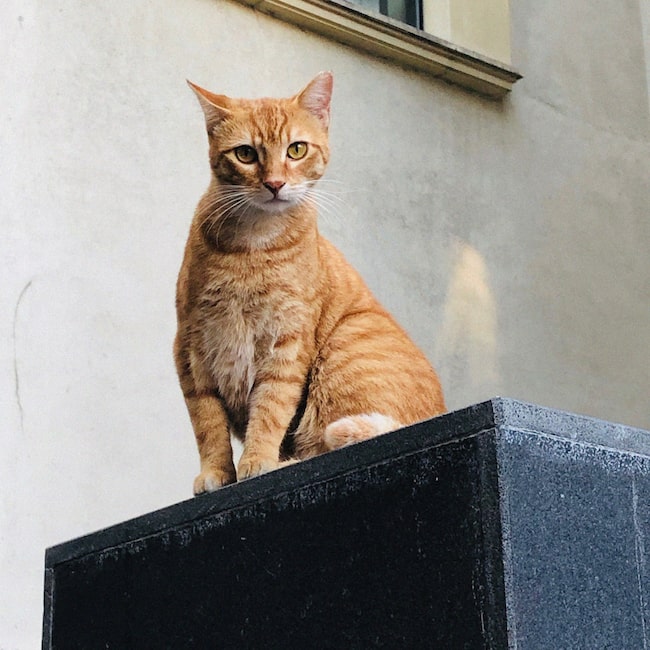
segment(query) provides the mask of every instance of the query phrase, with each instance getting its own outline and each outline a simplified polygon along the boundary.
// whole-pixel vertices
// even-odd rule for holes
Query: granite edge
[[[219,515],[302,489],[307,486],[331,481],[369,466],[386,463],[403,456],[424,451],[478,434],[495,426],[492,399],[412,425],[403,429],[295,464],[276,471],[223,488],[213,493],[201,495],[52,546],[45,550],[45,569],[89,554],[139,540],[166,529],[182,527],[194,521]]]
[[[495,397],[379,437],[301,462],[262,476],[229,486],[213,493],[192,498],[53,546],[45,550],[45,569],[89,554],[146,538],[166,529],[183,527],[193,521],[209,518],[300,490],[304,487],[330,481],[355,472],[361,467],[386,463],[403,456],[424,451],[490,430],[504,428],[548,435],[575,442],[592,444],[618,451],[650,456],[650,432],[585,416],[508,398]]]
[[[553,436],[575,442],[585,443],[621,452],[633,453],[650,457],[650,431],[589,416],[547,407],[509,398],[496,397],[490,401],[493,406],[495,426]]]

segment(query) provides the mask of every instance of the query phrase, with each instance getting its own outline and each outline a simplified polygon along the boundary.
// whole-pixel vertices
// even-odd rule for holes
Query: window
[[[521,76],[510,66],[509,17],[508,0],[357,0],[353,3],[346,0],[239,0],[266,13],[369,53],[463,86],[488,97],[497,98],[504,96]]]
[[[422,9],[420,0],[354,0],[354,4],[357,4],[368,9],[373,10],[385,16],[407,24],[419,29],[423,29],[423,22]]]

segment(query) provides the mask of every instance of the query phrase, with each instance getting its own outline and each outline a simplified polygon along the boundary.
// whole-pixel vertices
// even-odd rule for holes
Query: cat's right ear
[[[230,102],[229,98],[223,95],[216,95],[187,80],[188,85],[195,93],[204,112],[208,134],[211,136],[214,128],[218,124],[231,113],[228,107]]]

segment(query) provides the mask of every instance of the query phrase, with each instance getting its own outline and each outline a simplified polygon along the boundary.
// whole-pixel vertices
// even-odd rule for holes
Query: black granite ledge
[[[402,430],[304,461],[258,477],[225,487],[213,493],[201,495],[156,511],[46,549],[46,567],[52,567],[59,563],[130,541],[141,539],[157,532],[162,528],[181,527],[189,522],[290,492],[306,485],[315,485],[357,470],[361,465],[366,467],[381,463],[390,462],[391,458],[437,446],[454,439],[460,434],[468,437],[495,426],[493,404],[500,400],[492,400],[408,427],[408,435]],[[430,423],[435,421],[436,427],[431,429]]]
[[[49,548],[46,552],[46,567],[53,567],[59,563],[154,534],[162,528],[178,528],[192,521],[294,490],[306,485],[314,485],[356,470],[360,467],[389,462],[392,458],[438,446],[462,436],[468,437],[498,427],[535,432],[610,449],[650,456],[650,432],[643,430],[511,399],[497,397],[365,442],[317,457],[247,481],[232,485],[210,494],[205,494]]]
[[[47,550],[43,648],[300,648],[436,647],[501,650],[645,648],[650,637],[650,492],[650,432],[507,399],[497,398],[159,510]]]

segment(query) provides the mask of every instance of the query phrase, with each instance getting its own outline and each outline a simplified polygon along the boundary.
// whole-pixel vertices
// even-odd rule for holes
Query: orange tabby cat
[[[277,468],[283,460],[307,458],[442,413],[446,409],[437,376],[426,359],[374,297],[336,248],[318,233],[314,186],[325,170],[329,158],[328,135],[332,74],[322,72],[297,95],[288,99],[241,100],[214,94],[190,83],[205,113],[212,173],[210,187],[199,202],[191,228],[177,285],[178,331],[174,347],[176,366],[200,453],[201,470],[194,483],[195,495]],[[235,472],[230,434],[243,441],[243,453]]]

